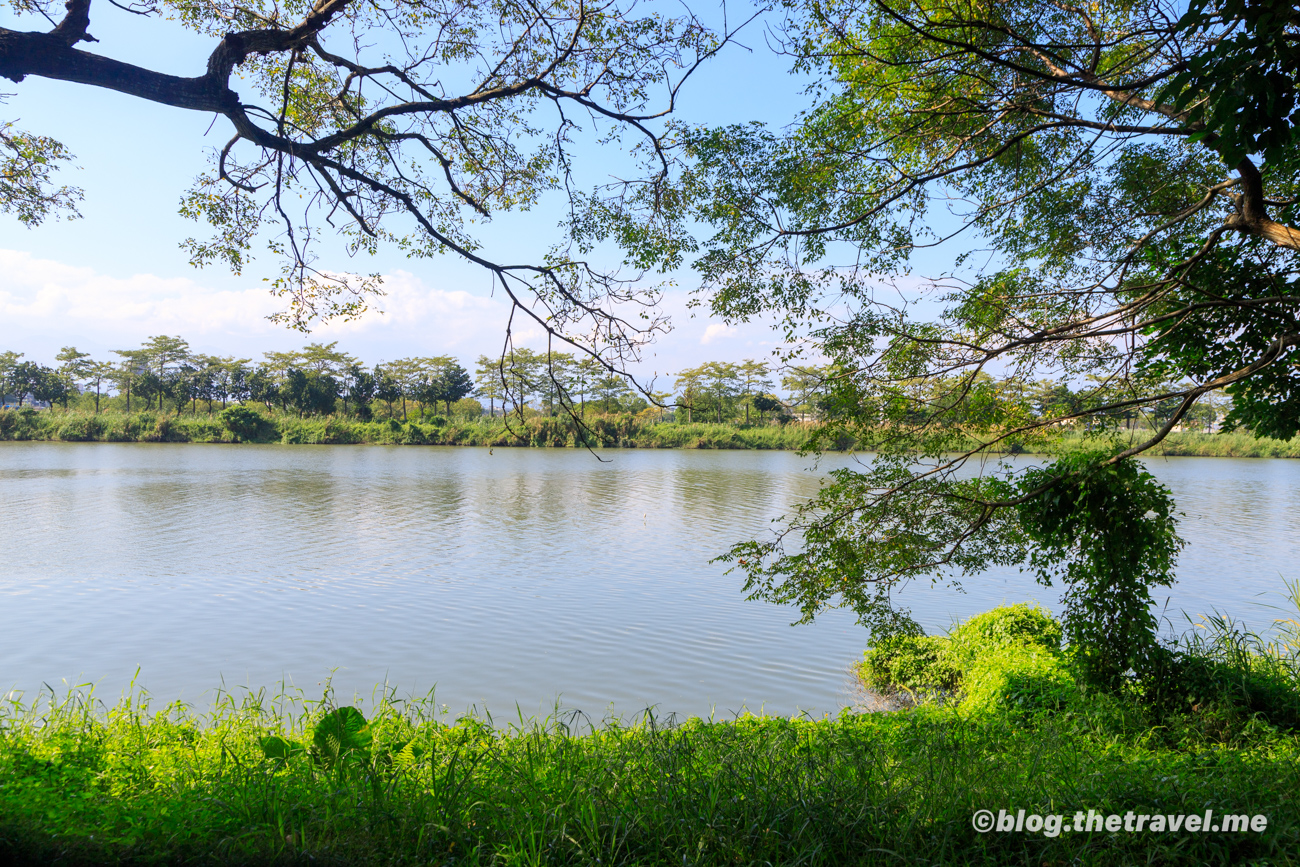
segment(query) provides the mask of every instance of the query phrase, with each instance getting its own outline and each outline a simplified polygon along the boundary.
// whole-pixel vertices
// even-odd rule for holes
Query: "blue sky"
[[[17,121],[17,127],[59,139],[76,155],[76,168],[62,172],[62,181],[85,188],[81,220],[52,221],[29,231],[10,216],[0,217],[0,346],[49,364],[59,347],[70,344],[104,358],[111,349],[132,347],[154,333],[180,334],[198,351],[258,357],[261,351],[295,348],[310,340],[339,340],[340,347],[370,362],[411,355],[451,354],[466,358],[499,351],[507,309],[482,270],[446,255],[433,260],[407,260],[389,251],[374,260],[354,264],[340,253],[323,266],[385,274],[387,294],[376,311],[354,322],[323,325],[307,338],[266,320],[282,303],[268,294],[262,278],[275,275],[274,263],[264,255],[239,278],[220,268],[194,269],[178,242],[204,234],[204,227],[179,217],[176,206],[184,189],[205,167],[208,154],[229,139],[228,123],[205,115],[153,104],[105,90],[30,77],[19,84],[6,83],[0,118]],[[756,26],[739,40],[753,50],[731,45],[688,85],[677,117],[688,122],[718,124],[759,119],[776,125],[790,122],[805,103],[801,82],[787,73],[787,60],[767,50],[762,28]],[[778,338],[760,323],[730,328],[686,309],[691,273],[682,273],[679,287],[664,299],[676,329],[651,349],[643,372],[663,374],[705,361],[765,357]],[[93,9],[91,31],[101,42],[84,48],[168,73],[198,75],[214,42],[168,22],[142,19],[99,2]],[[555,233],[558,200],[527,215],[498,218],[487,235],[490,251],[502,255]],[[0,25],[20,29],[39,28],[41,20],[2,13]]]

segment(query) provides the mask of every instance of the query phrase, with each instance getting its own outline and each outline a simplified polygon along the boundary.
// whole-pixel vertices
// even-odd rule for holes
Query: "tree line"
[[[340,412],[366,420],[380,407],[389,418],[408,419],[412,403],[420,414],[428,408],[471,415],[534,412],[550,416],[560,412],[643,413],[658,419],[742,424],[836,419],[844,410],[834,396],[834,383],[844,373],[833,366],[791,366],[779,369],[765,361],[709,362],[676,373],[671,391],[639,391],[626,377],[612,373],[594,358],[516,348],[503,357],[478,356],[471,371],[452,356],[410,357],[368,366],[331,343],[310,343],[301,350],[263,353],[263,360],[195,353],[184,338],[159,334],[135,349],[113,351],[117,360],[97,360],[73,347],[62,348],[53,367],[24,359],[20,352],[0,351],[0,389],[5,405],[20,407],[31,401],[68,408],[74,400],[98,413],[109,398],[122,410],[212,411],[251,401],[282,413],[315,416]],[[999,405],[1016,404],[1029,417],[1095,424],[1090,412],[1098,384],[1086,382],[1073,387],[1064,380],[996,380],[987,374],[982,379]],[[934,380],[916,381],[914,423],[924,424],[927,410],[944,400],[945,384]],[[1125,426],[1163,422],[1176,408],[1176,401],[1112,414]],[[1200,403],[1188,423],[1212,431],[1231,403],[1225,397]],[[977,388],[952,415],[955,422],[976,420],[984,393]],[[1148,391],[1168,390],[1168,384],[1152,382]]]
[[[74,399],[100,412],[106,399],[127,412],[142,410],[210,412],[235,404],[258,402],[270,410],[310,417],[338,412],[368,420],[379,407],[391,418],[408,419],[412,403],[421,414],[428,407],[469,414],[539,413],[553,415],[559,412],[648,413],[663,421],[676,416],[675,409],[684,407],[687,421],[699,417],[720,422],[790,420],[798,412],[813,412],[812,371],[800,371],[781,378],[797,397],[787,401],[772,394],[771,365],[750,360],[737,364],[713,362],[681,372],[674,383],[678,391],[639,391],[626,376],[615,374],[594,358],[516,348],[503,357],[478,356],[471,371],[452,356],[412,357],[368,365],[331,343],[310,343],[299,351],[263,353],[263,360],[195,353],[180,336],[158,335],[134,349],[114,350],[115,360],[98,360],[72,346],[61,349],[53,367],[27,360],[17,351],[0,352],[0,391],[6,406],[20,407],[29,402],[67,407]]]

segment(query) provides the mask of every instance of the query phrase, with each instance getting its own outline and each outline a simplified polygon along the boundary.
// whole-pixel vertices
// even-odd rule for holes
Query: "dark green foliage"
[[[1064,708],[1079,692],[1061,649],[1062,627],[1048,613],[1033,605],[1003,606],[975,616],[955,626],[946,637],[899,633],[876,639],[865,653],[858,673],[867,686],[884,691],[902,689],[922,695],[938,694],[959,698],[961,707],[972,712],[1009,711],[1033,713]]]
[[[901,634],[885,637],[873,643],[864,655],[864,661],[859,671],[861,677],[868,686],[879,689],[905,689],[911,691],[954,690],[960,682],[961,670],[956,664],[949,639],[937,636]]]
[[[1189,715],[1221,728],[1237,728],[1250,719],[1261,719],[1271,725],[1300,731],[1300,645],[1295,642],[1295,621],[1290,621],[1292,642],[1267,642],[1218,615],[1204,618],[1183,640],[1169,647],[1162,646],[1146,658],[1132,689],[1141,700],[1161,715]]]
[[[1180,284],[1169,289],[1158,306],[1165,319],[1148,330],[1149,338],[1141,353],[1149,376],[1166,378],[1188,376],[1204,382],[1249,367],[1259,359],[1287,352],[1279,341],[1296,330],[1296,307],[1300,302],[1300,282],[1286,263],[1292,257],[1249,245],[1243,248],[1217,249],[1199,256]],[[1259,436],[1288,441],[1300,428],[1300,368],[1292,364],[1270,364],[1225,387],[1233,405],[1224,421],[1224,430],[1245,429]],[[1201,305],[1197,297],[1208,292],[1233,304]],[[1179,254],[1190,256],[1200,244],[1189,241]]]
[[[328,374],[309,370],[290,369],[287,373],[285,384],[280,388],[280,396],[287,404],[295,409],[301,415],[321,415],[333,413],[339,393],[339,383]]]
[[[1031,545],[1029,562],[1043,584],[1062,581],[1065,633],[1088,680],[1115,689],[1126,672],[1138,668],[1155,643],[1156,620],[1151,611],[1150,587],[1171,585],[1176,555],[1183,543],[1177,535],[1171,494],[1132,458],[1108,463],[1105,455],[1083,452],[1062,457],[1047,467],[1026,472],[1019,481],[1020,490],[1034,493],[1016,507],[1021,527]]]
[[[1188,58],[1185,68],[1162,89],[1161,98],[1172,98],[1176,108],[1187,111],[1192,121],[1202,123],[1207,131],[1195,136],[1223,155],[1226,164],[1235,165],[1249,154],[1258,153],[1271,163],[1285,162],[1294,146],[1300,126],[1300,105],[1297,101],[1296,81],[1300,71],[1300,50],[1296,41],[1297,19],[1294,0],[1192,0],[1180,23],[1188,32],[1213,31],[1228,23],[1236,25],[1226,37],[1216,40],[1209,49]]]
[[[257,438],[268,425],[268,421],[260,413],[249,407],[241,405],[237,405],[226,408],[219,413],[218,417],[223,425],[240,441],[251,441]]]

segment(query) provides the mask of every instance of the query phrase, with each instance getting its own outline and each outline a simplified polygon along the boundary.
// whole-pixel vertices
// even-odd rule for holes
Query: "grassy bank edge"
[[[589,420],[589,433],[579,432],[568,418],[536,416],[507,423],[498,418],[465,419],[436,416],[404,422],[393,420],[364,421],[343,417],[305,418],[257,414],[258,422],[249,430],[234,430],[218,415],[173,415],[144,412],[134,414],[0,410],[0,441],[231,443],[426,445],[497,447],[703,449],[802,450],[812,430],[812,424],[744,425],[706,423],[649,422],[629,416],[598,416]],[[1174,432],[1147,457],[1180,456],[1300,458],[1300,438],[1288,442],[1235,433]],[[1060,445],[1066,451],[1083,438],[1066,434]],[[853,443],[847,441],[834,444],[843,451],[853,447]],[[1012,452],[1034,453],[1013,445]]]
[[[484,716],[449,717],[432,695],[407,700],[377,689],[377,700],[342,702],[328,690],[315,702],[300,695],[223,694],[204,715],[178,703],[157,710],[137,691],[110,708],[81,693],[13,696],[0,707],[0,858],[14,864],[404,864],[591,865],[854,864],[1298,864],[1300,859],[1300,662],[1295,628],[1270,644],[1219,621],[1176,650],[1182,666],[1167,695],[1140,683],[1117,694],[1092,692],[1075,681],[1059,625],[1040,609],[1019,604],[976,615],[940,638],[912,637],[869,647],[860,674],[874,685],[945,687],[945,696],[898,711],[811,719],[745,715],[726,721],[666,720],[653,714],[595,722],[573,711],[501,723]],[[1263,831],[1150,832],[1071,830],[979,833],[971,825],[980,810],[1059,816],[1058,830],[1086,810],[1104,815],[1263,815]]]

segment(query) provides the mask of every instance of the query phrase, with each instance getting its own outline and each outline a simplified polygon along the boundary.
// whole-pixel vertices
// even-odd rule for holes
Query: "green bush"
[[[960,706],[963,710],[978,712],[1001,710],[1031,713],[1064,709],[1079,696],[1078,686],[1062,654],[1032,643],[1012,641],[987,648],[974,656],[970,665],[962,671],[961,684],[963,695]]]
[[[229,406],[220,412],[218,417],[226,429],[240,441],[246,441],[255,439],[267,424],[267,420],[259,413],[252,408],[242,405]]]
[[[1257,717],[1276,727],[1300,730],[1300,660],[1278,647],[1265,645],[1258,637],[1241,631],[1221,622],[1208,638],[1198,634],[1176,647],[1162,647],[1152,654],[1133,682],[1132,692],[1160,717],[1184,715],[1212,717],[1221,725],[1234,729]]]
[[[0,439],[13,440],[37,440],[50,438],[45,428],[45,422],[50,417],[49,413],[41,413],[29,407],[13,410],[0,410]]]
[[[57,436],[59,440],[74,442],[83,442],[97,440],[104,433],[104,426],[100,420],[92,417],[79,416],[68,419],[58,429]]]
[[[896,635],[883,638],[866,651],[859,672],[865,685],[878,689],[900,688],[912,691],[939,690],[960,693],[962,708],[979,711],[1001,709],[1022,711],[1060,709],[1078,689],[1061,649],[1062,626],[1042,608],[1021,603],[997,608],[974,616],[952,628],[948,636]]]
[[[879,689],[902,688],[913,691],[932,689],[951,690],[957,688],[962,672],[954,663],[950,638],[935,636],[897,635],[883,639],[867,650],[860,671],[863,680],[868,686]]]
[[[950,638],[955,642],[966,647],[977,648],[1014,643],[1033,644],[1052,651],[1060,650],[1063,634],[1062,625],[1040,606],[1021,603],[1008,606],[1001,606],[974,616],[954,627],[950,633]]]

